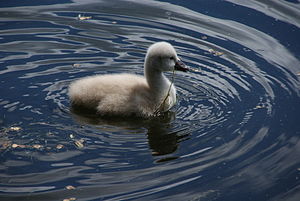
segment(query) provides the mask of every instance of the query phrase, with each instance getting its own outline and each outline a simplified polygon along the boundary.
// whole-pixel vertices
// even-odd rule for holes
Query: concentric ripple
[[[1,8],[0,49],[0,75],[1,79],[0,116],[1,131],[0,199],[12,200],[16,199],[43,200],[47,199],[60,200],[74,198],[81,200],[257,200],[291,200],[299,195],[299,136],[300,132],[299,117],[300,106],[299,79],[300,65],[299,58],[300,48],[297,42],[300,34],[299,21],[299,3],[283,1],[266,3],[234,1],[212,1],[197,3],[172,3],[153,1],[120,1],[102,2],[73,1],[64,4],[10,7]],[[178,93],[178,103],[169,113],[150,120],[130,119],[103,119],[93,116],[84,116],[70,112],[67,92],[69,83],[84,76],[111,73],[143,73],[143,62],[147,47],[154,42],[163,40],[173,44],[182,60],[192,69],[189,73],[177,72],[174,78]],[[170,79],[172,74],[166,74]]]

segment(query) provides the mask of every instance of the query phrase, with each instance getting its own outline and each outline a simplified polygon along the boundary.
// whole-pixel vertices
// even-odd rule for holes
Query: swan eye
[[[174,56],[172,56],[171,55],[170,60],[175,60]]]

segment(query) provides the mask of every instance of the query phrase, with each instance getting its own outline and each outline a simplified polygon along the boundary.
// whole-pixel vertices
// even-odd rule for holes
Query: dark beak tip
[[[189,70],[189,68],[181,61],[177,61],[175,66],[175,70],[186,72],[190,71]]]

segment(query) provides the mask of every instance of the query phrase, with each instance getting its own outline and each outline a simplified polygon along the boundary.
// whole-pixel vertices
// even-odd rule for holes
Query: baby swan
[[[173,46],[166,42],[157,42],[149,47],[146,56],[144,64],[144,76],[145,77],[133,74],[114,74],[90,76],[73,82],[69,87],[69,97],[73,108],[83,108],[96,111],[100,116],[127,116],[150,117],[155,115],[159,112],[164,112],[169,110],[176,102],[176,90],[174,86],[165,76],[162,72],[178,70],[183,71],[189,70],[185,66],[179,59]]]

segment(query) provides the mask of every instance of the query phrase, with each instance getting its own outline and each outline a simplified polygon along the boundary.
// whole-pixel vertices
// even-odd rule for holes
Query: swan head
[[[186,72],[188,69],[184,64],[178,57],[176,52],[174,48],[170,43],[164,42],[157,42],[150,46],[148,49],[145,62],[145,68],[150,68],[145,70],[148,70],[162,72],[168,71],[172,71],[177,70]]]

